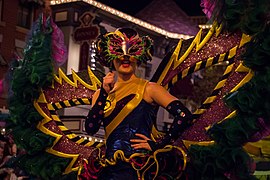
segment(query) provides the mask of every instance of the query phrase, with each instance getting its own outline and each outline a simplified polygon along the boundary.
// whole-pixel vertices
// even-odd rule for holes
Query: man
[[[148,37],[139,37],[138,33],[134,30],[129,28],[121,28],[114,32],[108,33],[100,37],[97,42],[97,59],[104,65],[116,71],[116,74],[111,71],[104,77],[102,87],[93,95],[92,102],[93,107],[89,113],[85,125],[87,133],[92,135],[98,131],[102,122],[105,128],[106,144],[106,153],[103,165],[105,166],[99,179],[141,179],[139,178],[151,179],[158,174],[153,175],[147,170],[151,168],[143,169],[147,166],[148,160],[141,160],[146,157],[150,157],[154,152],[165,147],[166,145],[171,144],[180,136],[184,129],[188,126],[191,119],[191,113],[184,107],[180,101],[161,86],[156,83],[139,78],[135,74],[136,68],[142,63],[152,59],[152,40]],[[155,106],[161,106],[167,109],[171,114],[176,117],[169,132],[160,141],[156,141],[152,136],[152,128],[155,122]],[[138,161],[138,157],[143,158]]]

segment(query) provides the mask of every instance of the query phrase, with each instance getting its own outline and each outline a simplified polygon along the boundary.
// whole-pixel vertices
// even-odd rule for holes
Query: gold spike
[[[47,103],[47,102],[44,92],[43,94],[43,90],[40,94],[39,98],[37,99],[37,103]]]
[[[199,31],[189,47],[185,52],[180,58],[179,60],[175,61],[174,65],[174,69],[186,59],[194,47],[195,45],[196,47],[196,51],[197,49],[197,48],[199,45],[201,38],[202,33],[202,29],[199,30],[201,31]]]
[[[246,83],[250,81],[254,75],[253,71],[250,70],[248,74],[241,80],[241,82],[236,85],[230,92],[230,93],[236,91],[237,90]]]
[[[196,52],[198,52],[210,39],[215,31],[214,27],[212,27],[208,32],[207,34],[201,42],[200,39],[201,41],[201,37],[197,39],[196,46]],[[200,37],[202,34],[202,32],[200,32]]]
[[[243,33],[242,36],[239,46],[240,47],[241,47],[245,44],[250,41],[252,37],[248,35]]]
[[[235,71],[238,72],[249,72],[250,70],[251,69],[243,65],[243,62],[241,62],[238,67],[237,67]]]
[[[223,62],[225,57],[226,53],[222,53],[224,54],[220,54],[218,62]]]
[[[216,36],[217,38],[220,33],[221,33],[223,26],[221,23],[219,26],[216,20],[213,24],[213,27],[215,27]]]
[[[189,71],[190,67],[188,67],[182,71],[182,79],[187,76]]]
[[[178,79],[177,75],[175,76],[174,76],[172,80],[172,84],[175,84],[176,83]]]
[[[165,89],[168,89],[168,84],[165,85],[167,86],[164,86]]]
[[[211,125],[208,126],[204,128],[207,132],[211,127]]]
[[[171,67],[172,64],[178,60],[178,56],[182,45],[183,40],[181,39],[180,39],[177,46],[174,51],[168,63],[160,76],[157,82],[157,84],[162,84],[160,83],[164,80],[165,76]],[[175,67],[175,64],[174,65]]]
[[[78,86],[78,82],[79,82],[84,86],[89,89],[94,90],[94,91],[97,90],[97,85],[101,86],[101,83],[95,75],[94,75],[89,66],[88,67],[88,71],[89,77],[92,83],[92,85],[89,84],[82,80],[73,69],[72,71],[71,69],[72,73],[73,81],[69,79],[65,73],[59,68],[58,74],[60,75],[56,76],[58,75],[54,75],[54,80],[60,84],[62,84],[63,80],[72,86],[77,88]]]
[[[227,66],[226,70],[224,71],[223,75],[225,75],[231,72],[234,65],[234,63],[230,64],[232,65]]]
[[[192,114],[201,114],[205,112],[207,110],[205,109],[198,109]]]
[[[213,63],[214,57],[211,57],[207,59],[206,63],[206,67],[208,67],[212,65]]]
[[[236,55],[236,53],[238,46],[233,47],[232,49],[230,49],[228,57],[230,59]]]
[[[97,78],[91,70],[91,69],[88,65],[88,71],[89,77],[91,81],[93,86],[93,90],[97,90],[97,85],[100,86],[101,86],[102,82]]]
[[[194,72],[198,71],[200,69],[202,62],[201,60],[200,62],[196,63],[194,70]]]
[[[171,57],[171,58],[166,66],[157,82],[159,85],[164,80],[165,76],[168,72],[170,68],[176,69],[188,56],[192,51],[194,47],[196,48],[196,52],[200,50],[211,38],[215,31],[217,37],[219,35],[222,29],[222,25],[218,26],[217,22],[216,21],[210,30],[209,30],[207,34],[201,42],[201,38],[203,29],[200,29],[200,30],[197,34],[188,48],[180,58],[178,57],[179,55],[180,50],[182,46],[182,43],[183,39],[180,39],[177,46],[174,51]],[[212,62],[210,63],[211,59],[207,62],[210,64],[207,65],[212,65]],[[173,64],[173,68],[172,66]]]
[[[57,83],[62,84],[63,79],[69,84],[74,87],[77,87],[77,84],[70,80],[64,72],[59,68],[58,72],[59,76],[58,78],[55,74],[55,78],[54,78],[56,82],[59,82]]]
[[[72,74],[74,81],[74,82],[76,85],[77,88],[78,82],[79,82],[84,86],[89,89],[94,90],[94,91],[97,90],[97,84],[100,85],[101,85],[101,83],[93,73],[88,65],[88,71],[89,77],[92,83],[92,85],[87,84],[87,83],[80,78],[74,70],[72,70]]]
[[[217,85],[215,86],[214,90],[216,90],[222,88],[227,80],[228,79],[224,79],[220,81],[219,81]]]
[[[216,96],[213,96],[209,97],[205,100],[203,104],[208,104],[213,102],[216,98]]]

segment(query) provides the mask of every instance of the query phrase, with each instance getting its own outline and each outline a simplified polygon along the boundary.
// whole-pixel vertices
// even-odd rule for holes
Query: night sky
[[[97,0],[100,2],[119,10],[123,12],[133,16],[134,15],[144,8],[146,6],[153,0]],[[179,6],[181,9],[185,11],[187,15],[192,16],[204,15],[203,14],[203,13],[200,6],[200,0],[174,0]]]

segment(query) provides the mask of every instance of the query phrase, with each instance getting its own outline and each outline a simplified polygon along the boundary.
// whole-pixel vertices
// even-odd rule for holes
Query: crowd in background
[[[16,168],[15,169],[14,163],[13,163],[16,158],[18,154],[17,146],[16,145],[13,140],[12,136],[8,135],[4,135],[0,134],[0,179],[3,180],[19,180],[29,178],[26,176],[22,175],[23,173],[20,169]]]

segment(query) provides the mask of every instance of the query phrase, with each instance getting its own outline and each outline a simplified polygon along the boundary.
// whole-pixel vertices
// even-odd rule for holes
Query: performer
[[[106,153],[104,163],[106,167],[102,170],[101,176],[97,179],[122,179],[126,178],[135,179],[140,179],[140,174],[134,169],[133,157],[141,157],[163,148],[167,145],[173,143],[190,124],[192,115],[186,107],[175,97],[171,95],[168,91],[158,84],[139,78],[135,74],[135,70],[140,64],[152,59],[153,46],[152,41],[148,36],[140,37],[135,30],[128,28],[122,28],[99,37],[97,44],[97,53],[96,58],[104,65],[116,71],[116,74],[112,71],[107,74],[103,79],[103,83],[101,89],[95,92],[92,99],[92,108],[87,117],[85,125],[86,131],[89,135],[95,134],[99,129],[102,123],[105,129],[106,145]],[[153,127],[155,123],[155,107],[162,106],[171,114],[175,117],[171,127],[169,131],[161,140],[157,141],[151,135]],[[145,174],[145,179],[151,179],[150,175]]]

